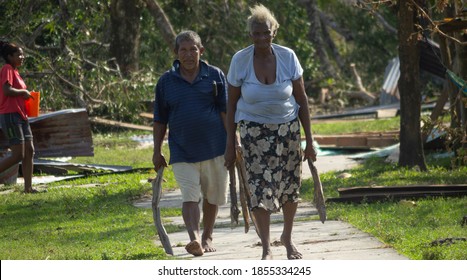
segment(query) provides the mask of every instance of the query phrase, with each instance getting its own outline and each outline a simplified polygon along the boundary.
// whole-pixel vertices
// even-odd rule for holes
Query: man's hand
[[[162,153],[156,153],[156,151],[153,155],[153,159],[152,159],[154,166],[154,168],[156,172],[158,171],[160,167],[165,166],[163,167],[167,167],[167,163],[165,158]]]

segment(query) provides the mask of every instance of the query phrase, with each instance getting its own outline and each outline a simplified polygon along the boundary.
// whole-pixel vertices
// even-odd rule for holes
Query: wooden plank
[[[368,137],[367,140],[367,146],[370,147],[374,147],[378,148],[385,147],[393,145],[400,142],[399,141],[397,138],[390,136],[392,137]]]
[[[343,147],[368,147],[366,139],[366,137],[356,136],[343,136],[341,137],[337,137],[336,140],[336,146]]]
[[[106,125],[118,127],[125,128],[140,130],[149,131],[153,131],[153,128],[149,126],[136,125],[134,124],[121,122],[109,120],[97,117],[93,117],[89,120],[93,123]]]
[[[399,131],[392,131],[390,132],[383,132],[357,133],[353,134],[331,135],[314,135],[313,139],[314,138],[322,148],[351,148],[362,149],[379,148],[389,146],[398,143]]]
[[[154,117],[153,113],[148,113],[142,112],[144,113],[140,113],[140,116],[144,118],[147,118],[153,120],[154,118]]]

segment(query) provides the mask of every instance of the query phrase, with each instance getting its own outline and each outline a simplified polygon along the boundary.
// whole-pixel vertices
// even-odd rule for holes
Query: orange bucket
[[[30,117],[37,117],[39,116],[40,98],[40,92],[36,92],[32,91],[30,93],[33,98],[30,98],[25,101],[26,112],[29,118]]]

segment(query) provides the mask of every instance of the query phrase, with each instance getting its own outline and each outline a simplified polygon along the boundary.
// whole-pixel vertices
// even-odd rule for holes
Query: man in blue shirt
[[[187,251],[195,256],[200,256],[207,252],[216,251],[212,244],[212,234],[219,205],[225,204],[227,200],[228,171],[224,166],[224,157],[226,138],[225,122],[226,104],[226,80],[224,74],[219,68],[209,65],[200,59],[204,49],[199,35],[192,31],[184,31],[177,35],[174,51],[177,57],[172,68],[161,76],[156,86],[155,93],[154,118],[154,146],[153,163],[156,171],[167,164],[161,149],[168,127],[169,131],[168,139],[170,152],[170,162],[177,182],[181,189],[183,201],[182,208],[182,215],[191,241],[185,247]],[[200,211],[198,203],[202,199],[204,233],[200,236]]]

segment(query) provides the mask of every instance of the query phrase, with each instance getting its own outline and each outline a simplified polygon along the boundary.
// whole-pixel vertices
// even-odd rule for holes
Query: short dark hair
[[[12,55],[20,50],[20,47],[13,43],[8,42],[4,41],[0,41],[0,54],[7,64],[8,62],[9,64],[8,57],[10,55]]]
[[[203,48],[202,42],[200,36],[195,32],[191,30],[185,30],[187,31],[183,31],[178,34],[175,40],[175,52],[177,52],[181,42],[184,41],[191,41],[195,43],[198,47],[199,48]]]

